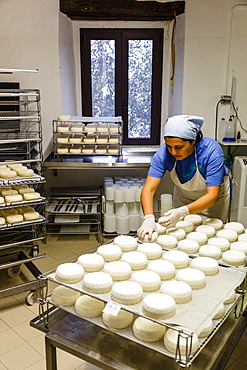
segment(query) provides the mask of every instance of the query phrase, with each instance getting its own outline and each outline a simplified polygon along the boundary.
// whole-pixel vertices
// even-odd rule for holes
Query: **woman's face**
[[[190,141],[181,139],[182,138],[175,138],[165,137],[165,142],[168,150],[170,154],[171,154],[178,160],[182,160],[184,159],[193,153],[195,149],[195,145],[196,141],[195,140],[191,143]]]

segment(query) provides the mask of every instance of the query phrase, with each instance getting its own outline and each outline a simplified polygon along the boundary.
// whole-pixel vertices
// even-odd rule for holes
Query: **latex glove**
[[[137,231],[138,238],[141,240],[144,240],[145,235],[148,234],[148,240],[151,240],[152,238],[152,234],[155,230],[156,232],[158,231],[157,228],[154,215],[146,215],[144,218],[144,220],[141,226]]]
[[[188,215],[189,213],[188,207],[187,206],[183,206],[181,207],[170,210],[163,215],[165,216],[160,217],[158,221],[163,227],[165,227],[169,228],[175,226],[175,225],[181,217],[184,217]]]

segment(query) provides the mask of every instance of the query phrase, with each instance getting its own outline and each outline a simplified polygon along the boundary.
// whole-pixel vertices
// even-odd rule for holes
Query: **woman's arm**
[[[161,179],[152,177],[148,175],[146,181],[142,190],[141,197],[141,202],[144,215],[148,215],[153,214],[153,201],[154,195],[161,181]]]
[[[217,203],[219,196],[220,190],[220,186],[213,186],[211,187],[206,187],[206,194],[201,197],[195,201],[187,205],[190,214],[195,214],[201,212]]]

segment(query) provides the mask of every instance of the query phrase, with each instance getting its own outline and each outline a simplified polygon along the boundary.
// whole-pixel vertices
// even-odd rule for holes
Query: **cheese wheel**
[[[11,186],[6,186],[1,188],[0,189],[0,193],[1,195],[3,191],[7,190],[11,190],[14,188]],[[17,190],[16,188],[15,190]]]
[[[60,306],[68,307],[69,306],[73,306],[78,298],[80,297],[80,292],[77,291],[73,289],[61,285],[56,287],[55,287],[53,291],[51,296],[51,300],[55,305]]]
[[[83,266],[84,270],[87,272],[92,272],[99,271],[103,268],[104,264],[104,260],[102,256],[98,254],[94,253],[86,253],[88,254],[84,254],[78,257],[77,263]]]
[[[92,146],[87,146],[89,147],[85,147],[82,149],[82,153],[85,154],[89,155],[94,153],[94,147]]]
[[[16,169],[16,173],[17,171],[18,176],[23,177],[32,177],[34,175],[34,171],[31,169]]]
[[[219,267],[218,263],[215,259],[208,257],[197,257],[191,261],[190,266],[192,268],[199,269],[197,270],[203,271],[206,276],[209,276],[217,274],[219,271]]]
[[[89,124],[85,125],[85,130],[84,128],[85,132],[96,132],[96,124],[92,123],[87,123]]]
[[[115,261],[119,260],[120,259],[122,255],[122,251],[120,247],[118,245],[110,244],[106,244],[98,247],[97,252],[99,254],[103,257],[106,262]]]
[[[223,303],[221,303],[218,307],[217,311],[213,317],[213,320],[215,320],[219,319],[223,316],[225,311],[225,307]]]
[[[105,312],[103,312],[102,317],[102,319],[105,325],[111,328],[118,329],[122,329],[127,327],[132,323],[134,315],[132,313],[122,309],[120,309],[117,315],[118,316],[115,316]]]
[[[174,354],[176,354],[178,342],[178,336],[180,335],[179,342],[179,353],[183,356],[185,356],[191,344],[191,353],[193,353],[198,349],[199,345],[198,336],[194,333],[189,332],[184,328],[181,327],[185,334],[187,332],[188,334],[187,339],[184,333],[181,336],[178,330],[170,329],[167,330],[164,337],[164,345],[166,349],[170,352]],[[179,327],[175,328],[179,330]]]
[[[60,125],[62,126],[57,126],[57,132],[68,132],[70,128],[70,125]]]
[[[220,248],[216,246],[207,244],[201,247],[200,246],[199,252],[199,256],[205,257],[209,257],[213,258],[217,260],[221,258],[222,253]]]
[[[175,275],[175,266],[170,261],[160,260],[156,260],[152,261],[148,264],[147,269],[148,270],[156,272],[160,276],[161,280],[168,280],[174,277]]]
[[[130,251],[132,252],[127,252],[122,255],[121,260],[128,263],[131,266],[132,270],[140,270],[146,268],[147,264],[147,259],[146,255],[140,252],[134,251]]]
[[[11,224],[18,223],[23,221],[23,216],[19,214],[15,215],[9,215],[6,217],[7,223]]]
[[[182,221],[178,221],[175,226],[178,228],[184,229],[183,230],[187,233],[192,232],[194,229],[194,224],[192,222],[183,220]]]
[[[18,191],[18,193],[20,189],[29,189],[29,186],[26,184],[23,184],[19,185],[15,185],[12,187],[13,189]]]
[[[19,190],[19,194],[24,195],[22,194],[28,193],[32,193],[36,191],[34,190],[36,189],[32,188],[26,187],[28,188],[20,188]]]
[[[23,200],[23,198],[21,194],[16,194],[18,195],[13,195],[5,196],[5,199],[6,203],[10,203],[19,202]]]
[[[70,137],[69,140],[70,143],[76,144],[80,144],[82,141],[82,136],[73,136],[75,137]]]
[[[56,270],[55,275],[56,280],[63,283],[72,284],[78,282],[82,279],[84,274],[84,270],[82,266],[78,264],[74,263],[64,263],[60,265],[59,265]]]
[[[13,189],[9,190],[3,190],[2,193],[2,197],[5,197],[9,195],[17,195],[18,193],[18,191]]]
[[[40,193],[36,192],[31,192],[33,193],[24,193],[23,197],[25,201],[26,200],[32,200],[40,198]]]
[[[82,151],[82,147],[73,147],[75,148],[70,148],[69,152],[72,154],[80,154]]]
[[[237,250],[228,250],[224,252],[223,251],[222,258],[223,262],[233,266],[240,266],[245,264],[246,262],[246,256],[244,253],[244,252]]]
[[[134,237],[127,235],[120,235],[115,238],[114,239],[114,244],[118,245],[124,253],[125,252],[132,251],[136,249],[137,247],[137,241]]]
[[[17,172],[12,170],[1,170],[0,173],[0,177],[5,179],[9,179],[14,178],[17,176]]]
[[[96,317],[100,315],[101,315],[105,305],[104,302],[100,301],[100,300],[87,295],[81,295],[76,301],[75,306],[75,310],[77,314],[83,317]]]
[[[217,218],[208,218],[202,223],[205,225],[209,225],[214,227],[216,231],[220,230],[221,228],[222,230],[223,224],[222,220],[221,220]]]
[[[70,132],[74,132],[79,133],[83,132],[84,128],[84,125],[82,124],[80,125],[75,125],[71,126],[70,130],[72,131]]]
[[[237,242],[233,242],[230,247],[230,250],[236,250],[241,251],[247,255],[247,242],[243,241],[235,241]]]
[[[67,147],[61,147],[57,148],[57,153],[60,154],[67,154],[69,152],[69,148]]]
[[[58,121],[62,121],[65,122],[70,120],[71,116],[69,115],[61,115],[58,117]]]
[[[144,292],[149,292],[157,290],[160,288],[161,280],[159,275],[156,272],[144,270],[142,271],[137,271],[133,273],[132,277],[132,281],[134,281],[141,285]]]
[[[15,163],[13,164],[9,164],[7,165],[9,169],[10,168],[12,170],[14,170],[18,168],[23,168],[24,167],[22,163]]]
[[[160,245],[156,243],[144,243],[140,245],[139,245],[137,249],[138,252],[141,252],[145,254],[148,260],[152,260],[160,258],[162,254],[162,249]]]
[[[113,261],[106,263],[104,267],[104,272],[108,273],[112,278],[115,281],[121,281],[129,279],[131,275],[131,269],[130,265],[126,262],[122,261]]]
[[[179,241],[183,240],[185,238],[186,234],[185,230],[181,228],[173,227],[175,228],[171,228],[167,229],[167,235],[169,235],[173,236]]]
[[[0,203],[4,203],[5,202],[4,198],[0,196]]]
[[[199,245],[203,245],[206,244],[206,243],[208,239],[206,234],[201,232],[196,231],[194,232],[188,233],[186,237],[186,238],[190,240],[194,240],[198,242]]]
[[[131,304],[135,304],[141,301],[143,294],[143,290],[141,286],[137,283],[132,281],[119,281],[121,282],[116,282],[113,286],[111,292],[111,298],[115,301],[121,304],[125,304],[127,305]]]
[[[6,223],[5,218],[1,217],[0,218],[0,226],[2,226]]]
[[[28,206],[24,206],[22,207],[18,207],[18,213],[24,215],[24,213],[29,212],[33,212],[35,211],[33,207]]]
[[[213,226],[209,225],[200,225],[196,227],[196,232],[201,232],[207,235],[208,238],[210,238],[214,236],[215,234],[215,228]]]
[[[199,289],[203,288],[206,284],[206,278],[204,272],[193,268],[184,268],[186,269],[182,269],[177,272],[176,277],[177,280],[185,282],[190,285],[193,290],[195,289]]]
[[[152,243],[156,241],[158,237],[158,234],[155,230],[153,233],[152,231],[151,240],[149,240],[149,235],[147,234],[145,234],[144,239],[141,241],[145,243],[150,243],[150,242]]]
[[[202,224],[202,217],[199,215],[195,214],[192,214],[185,216],[184,219],[186,221],[192,222],[194,225],[194,226],[198,226]]]
[[[23,216],[24,218],[24,220],[32,220],[39,219],[41,217],[39,213],[35,211],[33,212],[25,212]]]
[[[187,254],[185,252],[181,251],[173,250],[175,251],[169,251],[163,254],[162,258],[165,260],[170,262],[178,269],[184,268],[188,266],[189,262],[189,258]]]
[[[111,276],[104,272],[100,271],[98,272],[91,272],[86,275],[83,280],[83,289],[91,293],[105,293],[111,290],[113,281]]]
[[[57,143],[61,143],[62,144],[70,142],[69,141],[70,136],[59,136],[61,137],[57,137]]]
[[[229,222],[224,225],[224,229],[228,230],[232,230],[236,231],[238,235],[243,233],[244,231],[244,225],[242,223],[238,222]]]
[[[245,233],[242,234],[238,236],[238,241],[240,241],[247,242],[247,234]]]
[[[182,251],[189,254],[197,253],[199,249],[199,245],[197,241],[193,240],[185,239],[184,240],[180,240],[178,243],[178,250]]]
[[[231,229],[223,229],[218,231],[217,230],[216,236],[218,237],[227,239],[230,243],[234,242],[238,239],[238,235],[236,231]]]
[[[101,132],[102,133],[107,132],[109,131],[109,127],[108,124],[98,124],[97,127],[97,132]]]
[[[170,296],[166,294],[160,293],[150,293],[143,298],[142,303],[142,310],[144,314],[155,319],[166,319],[172,316],[176,313],[176,304],[174,299]]]
[[[212,332],[213,328],[213,323],[212,319],[208,318],[203,324],[203,327],[198,336],[200,338],[206,337]]]
[[[232,290],[228,295],[226,299],[223,303],[226,304],[230,304],[234,302],[236,298],[236,295],[235,290]]]
[[[166,281],[168,282],[164,282],[161,286],[160,292],[166,294],[170,295],[175,301],[177,304],[189,302],[192,298],[192,289],[190,285],[184,282],[180,281]]]
[[[229,249],[230,245],[230,242],[225,238],[217,237],[213,237],[215,238],[212,238],[208,240],[208,244],[214,246],[219,247],[222,252],[223,252]]]
[[[176,247],[178,242],[176,237],[171,235],[159,235],[157,239],[157,243],[163,247],[169,249],[175,248]]]
[[[134,322],[133,327],[133,333],[138,339],[143,341],[146,342],[154,342],[160,340],[164,335],[166,331],[166,327],[165,326],[158,323],[156,323],[148,319],[142,317],[138,317]]]

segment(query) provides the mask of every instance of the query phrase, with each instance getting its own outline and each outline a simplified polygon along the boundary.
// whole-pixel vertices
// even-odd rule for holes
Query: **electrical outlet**
[[[225,100],[223,101],[228,102],[230,103],[231,99],[231,96],[229,95],[221,95],[221,100]]]

